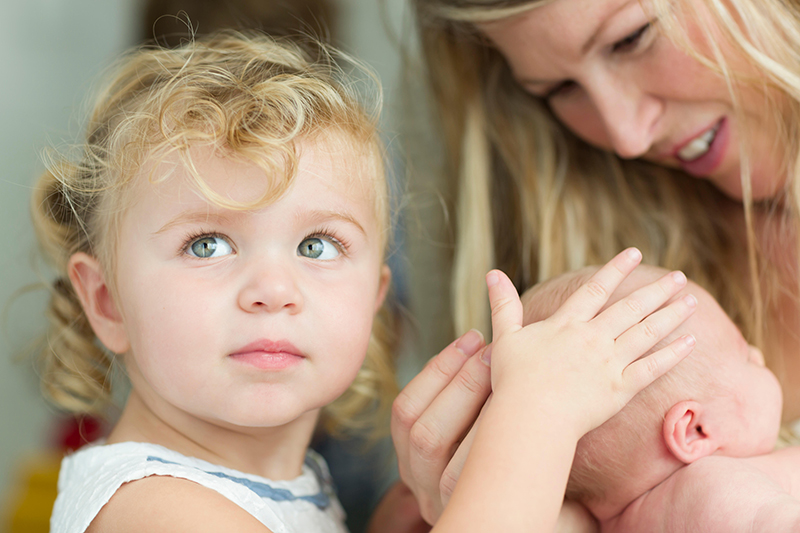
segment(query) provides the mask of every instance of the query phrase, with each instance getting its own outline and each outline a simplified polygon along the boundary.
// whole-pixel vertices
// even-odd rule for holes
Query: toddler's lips
[[[287,341],[280,341],[258,340],[229,355],[231,358],[242,363],[255,367],[262,370],[281,370],[298,364],[306,357],[297,348]]]

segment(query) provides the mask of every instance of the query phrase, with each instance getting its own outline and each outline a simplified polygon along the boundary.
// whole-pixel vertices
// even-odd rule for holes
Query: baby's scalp
[[[677,294],[673,300],[692,293],[702,301],[702,311],[692,316],[653,347],[648,353],[659,350],[683,335],[691,334],[697,337],[706,337],[706,342],[698,342],[693,353],[637,395],[637,398],[653,395],[662,389],[682,394],[687,391],[715,394],[720,390],[709,390],[710,375],[719,362],[718,351],[706,348],[709,343],[715,343],[718,326],[738,332],[737,328],[708,293],[701,287],[689,280],[686,287]],[[576,271],[563,274],[535,286],[522,296],[524,311],[523,323],[527,324],[550,316],[561,304],[596,272],[598,267],[590,266]],[[641,263],[634,271],[612,294],[605,307],[609,307],[638,289],[669,273],[666,269]],[[713,322],[711,327],[706,326],[709,321]]]
[[[731,392],[715,370],[724,364],[725,353],[718,353],[716,348],[717,331],[721,329],[741,335],[736,327],[710,295],[698,285],[690,281],[674,298],[679,298],[687,294],[695,295],[699,300],[698,311],[652,348],[651,352],[662,348],[683,335],[692,334],[698,339],[694,352],[634,397],[622,410],[603,425],[586,435],[579,441],[566,495],[573,500],[603,499],[605,488],[618,485],[610,479],[617,478],[626,470],[615,460],[626,461],[624,451],[651,445],[650,436],[660,433],[665,413],[677,401],[689,397],[700,400]],[[586,267],[580,270],[560,275],[536,286],[523,294],[524,324],[543,319],[551,315],[563,302],[595,273],[598,267]],[[610,306],[629,294],[667,274],[668,270],[643,263],[614,292],[605,307]]]
[[[58,275],[51,291],[50,329],[47,344],[41,355],[43,388],[61,408],[82,412],[102,412],[109,399],[112,356],[99,346],[65,273],[70,256],[80,251],[97,258],[113,284],[116,236],[127,206],[135,199],[135,189],[146,180],[156,182],[171,178],[170,165],[188,178],[195,190],[223,209],[246,210],[266,206],[287,191],[295,175],[300,143],[320,143],[337,149],[337,144],[371,166],[365,186],[374,200],[376,220],[385,246],[389,230],[389,198],[377,125],[381,91],[371,72],[361,70],[372,92],[372,107],[364,108],[365,92],[336,63],[333,51],[318,43],[279,42],[262,34],[225,31],[191,42],[177,49],[139,48],[123,56],[110,72],[106,86],[98,94],[88,122],[86,138],[73,161],[55,159],[37,185],[32,206],[34,222],[43,251]],[[195,147],[211,147],[221,156],[245,161],[263,169],[265,178],[262,196],[245,202],[236,201],[210,188],[195,168],[191,157]],[[377,319],[364,368],[352,389],[361,392],[344,396],[345,411],[333,417],[342,421],[369,404],[386,402],[380,391],[392,391],[394,382],[386,348],[387,327]]]

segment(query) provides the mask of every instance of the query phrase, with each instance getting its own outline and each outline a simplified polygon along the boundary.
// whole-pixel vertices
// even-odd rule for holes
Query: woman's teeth
[[[684,161],[689,162],[697,159],[705,154],[709,149],[717,133],[718,125],[710,129],[700,136],[694,139],[680,150],[678,153],[679,158]]]

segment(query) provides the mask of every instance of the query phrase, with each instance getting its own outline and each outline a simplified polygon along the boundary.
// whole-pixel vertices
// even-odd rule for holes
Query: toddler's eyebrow
[[[186,211],[180,213],[165,223],[161,228],[154,232],[154,236],[163,233],[176,226],[187,224],[208,223],[220,225],[230,223],[233,218],[246,212],[247,211],[229,213],[217,212],[204,210],[200,211]],[[296,214],[296,218],[314,223],[319,224],[335,220],[342,221],[353,226],[359,231],[366,236],[367,232],[354,216],[348,212],[343,210],[313,210],[311,211],[301,211]]]
[[[206,223],[223,224],[230,221],[232,217],[231,214],[214,212],[205,210],[201,211],[188,211],[182,212],[177,215],[164,224],[161,228],[154,232],[154,236],[167,231],[173,227],[185,224]]]
[[[322,223],[333,220],[338,220],[352,225],[365,236],[367,235],[365,228],[358,222],[356,218],[346,211],[340,210],[314,210],[310,212],[299,212],[297,216],[316,223]]]

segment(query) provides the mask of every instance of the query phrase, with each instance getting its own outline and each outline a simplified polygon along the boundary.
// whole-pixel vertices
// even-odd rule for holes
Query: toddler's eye
[[[203,258],[221,257],[232,253],[232,247],[224,238],[216,236],[204,236],[191,242],[187,248],[187,252],[194,257]]]
[[[327,239],[319,237],[309,237],[302,241],[298,247],[298,255],[314,259],[325,260],[330,260],[339,256],[339,251],[334,243]]]

